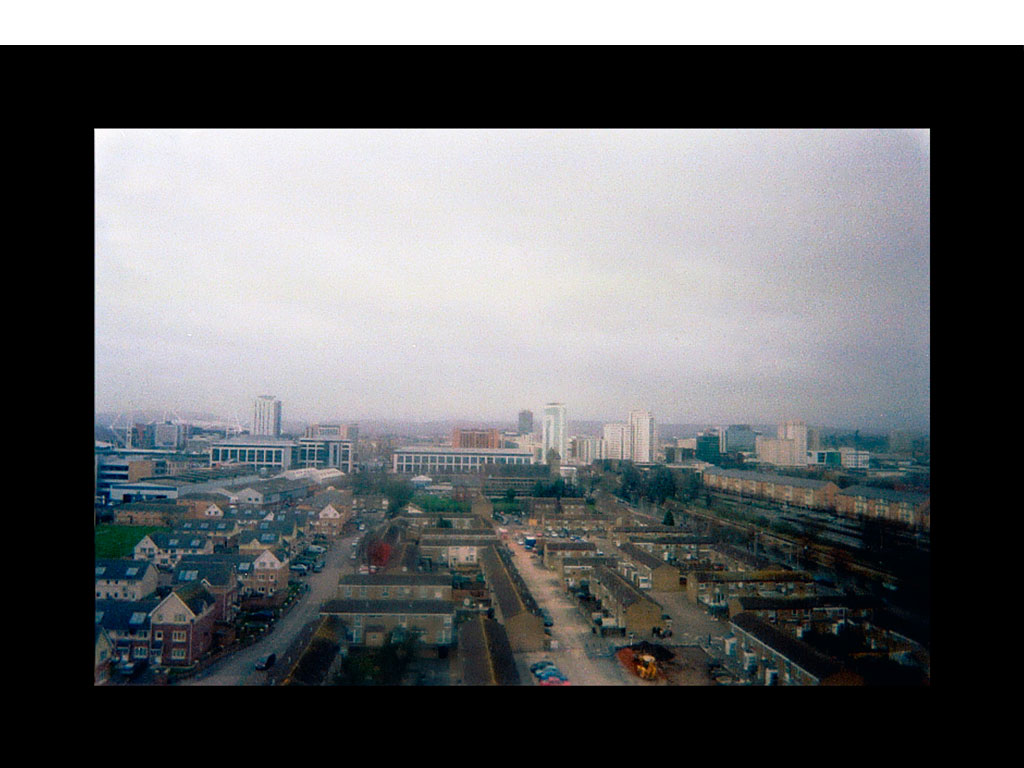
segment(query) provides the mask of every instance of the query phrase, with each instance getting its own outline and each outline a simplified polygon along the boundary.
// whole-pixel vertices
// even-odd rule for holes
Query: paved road
[[[549,611],[553,620],[552,639],[557,642],[557,648],[542,652],[524,652],[515,654],[521,680],[528,685],[537,684],[529,669],[530,663],[549,658],[567,675],[573,685],[644,685],[643,681],[626,673],[611,654],[621,638],[602,638],[591,633],[590,623],[578,611],[574,601],[565,590],[560,575],[545,569],[537,558],[512,541],[510,545],[516,566],[538,604]]]
[[[277,621],[268,635],[253,645],[221,660],[196,677],[179,684],[183,685],[230,686],[267,685],[269,681],[269,673],[255,670],[255,662],[262,656],[276,652],[280,664],[288,649],[307,625],[318,617],[322,602],[335,596],[339,577],[343,573],[351,572],[353,568],[351,541],[363,534],[355,534],[336,540],[325,555],[325,566],[322,572],[310,574],[300,578],[308,583],[309,589],[297,602],[286,615]]]

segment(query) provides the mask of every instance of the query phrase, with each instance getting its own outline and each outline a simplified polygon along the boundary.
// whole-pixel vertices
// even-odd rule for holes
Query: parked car
[[[571,685],[570,681],[564,678],[560,678],[552,676],[541,680],[539,684],[543,686],[567,686]]]
[[[258,659],[255,665],[255,670],[268,670],[273,667],[273,666],[276,661],[276,653],[272,653]]]
[[[529,670],[535,674],[540,670],[546,667],[555,667],[554,662],[547,660],[541,660],[530,665]]]
[[[313,554],[321,554],[326,551],[325,547],[320,546],[316,545],[311,545],[307,547],[307,552]]]
[[[312,570],[317,573],[322,572],[324,567],[324,563],[319,561],[314,564]]]
[[[303,564],[296,564],[291,566],[290,565],[290,570],[297,573],[301,575],[305,575],[308,571],[308,567]]]
[[[534,676],[541,680],[545,680],[550,677],[559,677],[565,680],[569,680],[565,676],[563,672],[553,665],[551,667],[547,667],[534,673]]]
[[[122,677],[132,679],[141,674],[148,666],[148,659],[137,659],[135,660],[128,660],[120,662],[117,666],[117,671]]]

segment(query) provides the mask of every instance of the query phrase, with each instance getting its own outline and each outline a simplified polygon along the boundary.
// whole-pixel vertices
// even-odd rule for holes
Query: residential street
[[[253,645],[218,662],[197,677],[178,683],[182,685],[228,686],[267,685],[272,677],[281,674],[294,659],[287,659],[285,655],[299,636],[318,616],[322,602],[334,596],[340,574],[353,571],[352,562],[349,558],[352,550],[351,541],[361,534],[353,533],[344,538],[336,540],[329,548],[325,556],[325,565],[322,572],[301,577],[310,588],[291,608],[289,612],[275,623],[270,634]],[[254,670],[257,659],[271,653],[276,653],[278,658],[275,668],[268,672]]]

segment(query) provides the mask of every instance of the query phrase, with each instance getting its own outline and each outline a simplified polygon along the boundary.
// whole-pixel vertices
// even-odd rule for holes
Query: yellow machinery
[[[657,674],[657,668],[654,657],[648,654],[637,654],[635,657],[636,667],[635,667],[637,675],[642,679],[651,680],[655,678]]]

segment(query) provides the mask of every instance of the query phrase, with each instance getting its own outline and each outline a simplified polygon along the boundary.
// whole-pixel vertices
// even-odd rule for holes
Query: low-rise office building
[[[441,474],[451,474],[473,472],[480,472],[487,464],[508,465],[525,465],[533,463],[533,452],[518,449],[448,448],[440,446],[406,447],[396,449],[393,454],[392,468],[395,473],[418,475],[426,474],[435,477]]]

